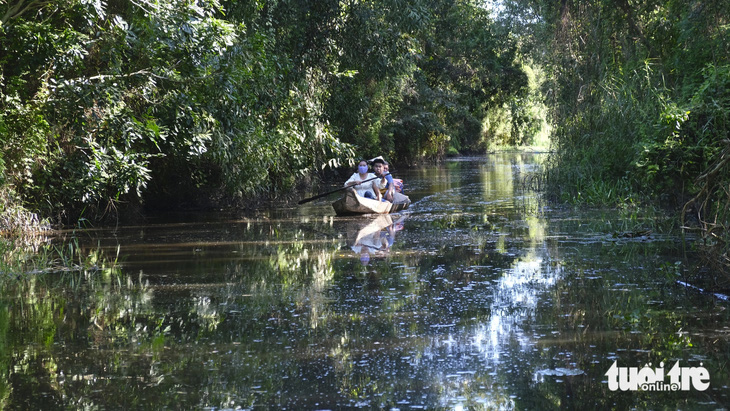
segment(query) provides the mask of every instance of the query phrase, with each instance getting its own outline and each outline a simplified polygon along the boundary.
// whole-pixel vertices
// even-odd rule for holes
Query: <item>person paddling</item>
[[[376,175],[368,172],[369,168],[366,160],[361,160],[358,164],[358,170],[345,182],[344,186],[349,187],[353,186],[357,194],[362,197],[380,200],[382,196],[381,195],[377,185],[377,180],[373,180],[371,179],[376,179]],[[362,183],[366,180],[371,180],[373,181],[368,182],[364,184]]]

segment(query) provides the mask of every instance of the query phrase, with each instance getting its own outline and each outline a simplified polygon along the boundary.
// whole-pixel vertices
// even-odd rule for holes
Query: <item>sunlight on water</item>
[[[386,216],[334,217],[330,198],[242,215],[227,213],[160,216],[145,225],[82,231],[87,246],[120,253],[121,273],[103,276],[71,272],[4,284],[0,308],[1,352],[0,403],[14,409],[73,408],[314,409],[362,408],[419,409],[694,408],[698,406],[720,407],[728,402],[728,303],[675,284],[686,263],[680,239],[659,233],[644,237],[615,235],[618,230],[644,233],[642,216],[622,214],[615,210],[573,210],[552,206],[522,184],[526,175],[539,171],[544,155],[501,154],[478,158],[463,158],[419,169],[396,170],[413,202],[408,211]],[[702,361],[712,375],[711,387],[705,392],[657,393],[609,391],[605,375],[614,360],[627,367],[680,360],[691,367]]]

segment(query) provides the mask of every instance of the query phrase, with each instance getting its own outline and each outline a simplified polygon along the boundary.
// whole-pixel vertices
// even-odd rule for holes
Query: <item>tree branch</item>
[[[4,25],[12,19],[16,19],[25,13],[32,8],[40,9],[47,5],[51,3],[51,1],[34,0],[29,3],[23,7],[26,0],[18,0],[16,4],[9,7],[3,16],[1,20],[1,25]]]

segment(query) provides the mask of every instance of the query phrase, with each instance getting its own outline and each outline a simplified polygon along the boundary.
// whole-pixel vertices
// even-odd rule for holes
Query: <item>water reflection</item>
[[[98,276],[91,272],[28,277],[23,282],[0,281],[0,406],[10,409],[78,408],[290,409],[384,408],[417,409],[698,408],[719,408],[728,403],[729,315],[727,304],[673,285],[683,266],[680,239],[655,234],[648,241],[613,236],[615,232],[639,232],[646,216],[612,210],[580,211],[547,208],[536,193],[520,188],[519,180],[539,167],[541,157],[507,154],[448,162],[442,166],[403,171],[413,203],[407,213],[379,217],[335,218],[326,198],[297,208],[265,210],[253,216],[224,215],[188,216],[174,224],[169,217],[144,226],[82,231],[88,245],[120,253],[123,270]],[[702,361],[712,375],[710,390],[675,393],[610,392],[604,375],[615,359],[622,367],[680,360],[689,366]]]
[[[404,223],[408,215],[379,215],[372,219],[363,216],[362,221],[352,225],[358,228],[356,232],[353,230],[348,230],[347,240],[351,250],[358,256],[362,265],[367,266],[372,258],[384,258],[388,256],[396,238],[396,233],[404,228]]]

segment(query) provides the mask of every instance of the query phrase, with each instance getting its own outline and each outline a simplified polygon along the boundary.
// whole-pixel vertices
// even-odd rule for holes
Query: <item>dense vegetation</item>
[[[367,1],[303,0],[183,0],[169,1],[147,0],[8,0],[0,2],[0,205],[4,231],[32,219],[23,208],[65,223],[113,218],[149,207],[195,206],[236,201],[243,204],[261,196],[280,194],[318,178],[325,169],[346,166],[357,157],[383,155],[404,165],[459,152],[483,152],[492,144],[528,144],[548,130],[545,115],[549,111],[555,152],[548,172],[552,195],[565,202],[618,205],[649,202],[671,208],[685,226],[699,230],[715,268],[729,268],[730,172],[730,32],[728,0],[699,1],[613,0],[574,1],[512,0],[485,2],[466,0],[389,0]],[[501,12],[494,18],[487,4]]]
[[[728,250],[730,215],[730,0],[694,1],[619,0],[573,1],[506,1],[504,13],[514,25],[514,30],[523,34],[525,48],[548,70],[546,94],[556,128],[553,137],[556,152],[549,173],[552,192],[563,201],[612,205],[636,202],[659,204],[676,213],[684,225],[701,233],[709,261],[715,269],[730,269]],[[726,276],[724,286],[730,285]]]
[[[280,193],[308,181],[326,168],[347,165],[356,157],[382,155],[405,164],[458,151],[484,150],[493,138],[482,126],[488,115],[528,96],[528,77],[518,59],[515,39],[492,22],[488,11],[469,1],[384,0],[380,1],[288,0],[235,1],[79,0],[14,0],[0,2],[0,166],[4,196],[60,221],[74,223],[80,218],[96,220],[140,210],[142,206],[163,207],[229,201],[245,202],[258,196]],[[499,117],[509,131],[500,135],[525,140],[537,124],[524,114]]]

